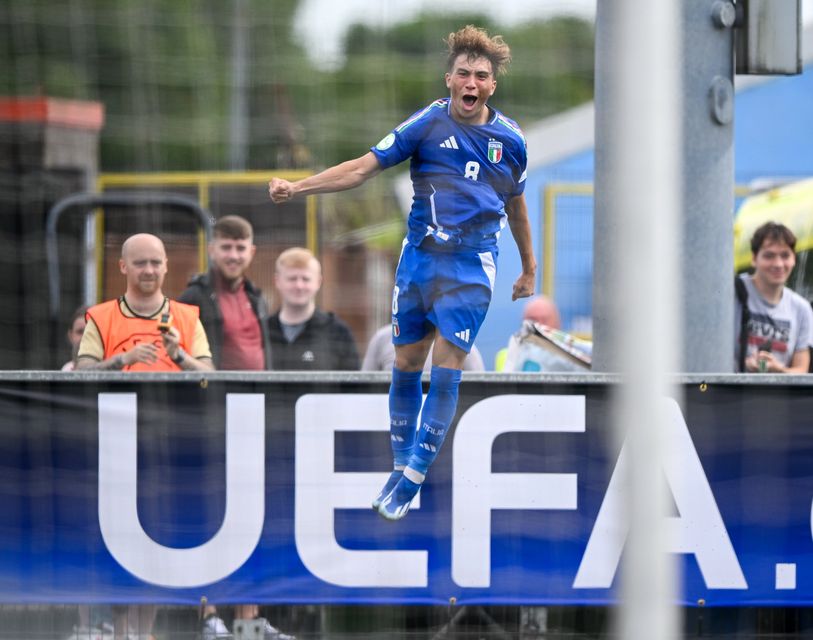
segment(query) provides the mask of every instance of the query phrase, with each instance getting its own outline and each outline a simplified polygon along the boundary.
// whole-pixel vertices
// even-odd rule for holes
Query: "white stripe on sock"
[[[425,475],[416,470],[412,469],[411,467],[407,466],[404,470],[404,477],[417,484],[422,484],[425,479]]]

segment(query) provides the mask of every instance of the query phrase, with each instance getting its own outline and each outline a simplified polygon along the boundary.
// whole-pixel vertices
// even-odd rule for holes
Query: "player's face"
[[[781,241],[765,240],[752,261],[755,270],[754,277],[765,285],[772,286],[784,285],[795,265],[795,255],[793,249],[785,243]]]
[[[149,296],[160,291],[167,272],[167,259],[163,247],[158,243],[146,241],[142,241],[131,246],[126,255],[120,261],[120,270],[125,275],[129,292],[138,293],[144,296]]]
[[[452,70],[445,75],[446,85],[450,91],[451,103],[451,115],[456,121],[471,124],[484,124],[488,116],[486,105],[487,101],[493,94],[496,88],[496,81],[493,74],[491,62],[487,58],[481,57],[470,60],[466,53],[459,55],[452,66]]]
[[[209,246],[209,257],[212,264],[226,281],[235,281],[242,278],[251,263],[257,247],[252,243],[252,239],[235,239],[216,236]]]
[[[314,302],[322,281],[321,272],[315,262],[305,267],[280,267],[275,274],[275,283],[284,304],[291,307],[302,307],[307,306]]]

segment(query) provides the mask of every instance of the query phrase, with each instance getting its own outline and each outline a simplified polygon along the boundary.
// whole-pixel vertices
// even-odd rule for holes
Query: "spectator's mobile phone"
[[[768,341],[759,346],[758,352],[772,353],[772,341]],[[765,372],[767,369],[767,361],[760,359],[758,363],[760,373],[761,372]]]
[[[163,313],[160,319],[157,324],[158,330],[162,333],[167,333],[170,329],[171,326],[170,321],[170,313]]]

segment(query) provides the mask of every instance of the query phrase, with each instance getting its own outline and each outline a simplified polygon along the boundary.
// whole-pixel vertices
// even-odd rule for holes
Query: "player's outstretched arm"
[[[534,292],[537,265],[534,254],[526,201],[523,194],[511,199],[506,205],[509,225],[520,254],[522,268],[522,272],[513,286],[512,300],[531,296]]]
[[[360,185],[376,175],[382,170],[373,152],[369,152],[358,158],[341,163],[312,176],[293,182],[278,178],[272,178],[269,184],[269,194],[273,202],[278,204],[289,201],[296,196],[341,191],[353,188]]]

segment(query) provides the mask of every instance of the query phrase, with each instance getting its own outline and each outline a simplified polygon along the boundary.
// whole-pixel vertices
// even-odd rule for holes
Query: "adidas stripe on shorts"
[[[434,326],[445,339],[468,353],[485,318],[492,295],[496,269],[497,250],[467,251],[459,248],[432,250],[433,242],[430,237],[419,247],[405,243],[396,272],[392,304],[393,344],[413,344],[423,338]]]

